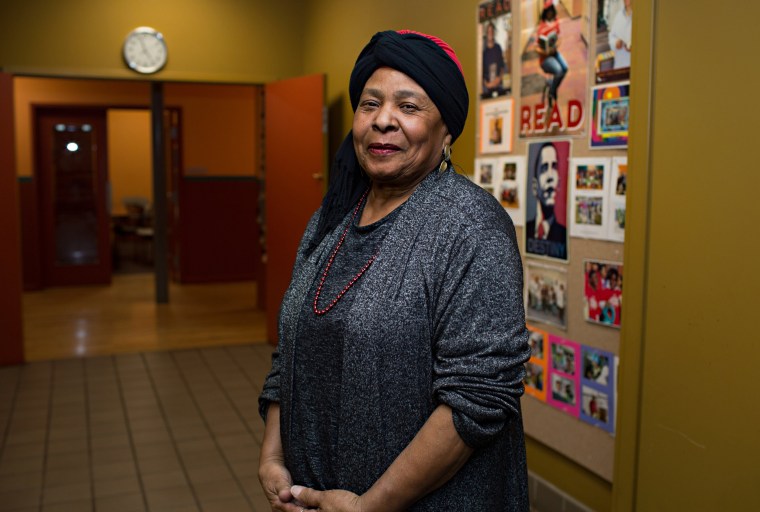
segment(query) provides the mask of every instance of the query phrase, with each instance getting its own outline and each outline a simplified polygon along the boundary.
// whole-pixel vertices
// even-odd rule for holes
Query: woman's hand
[[[280,423],[279,404],[273,403],[268,407],[264,438],[262,442],[258,476],[262,487],[273,511],[288,512],[299,512],[302,507],[294,498],[290,490],[293,484],[291,475],[285,466],[279,429]]]
[[[292,480],[289,471],[281,464],[274,461],[265,462],[261,461],[259,469],[259,479],[262,487],[273,511],[294,512],[300,511],[301,507],[296,503],[290,489],[292,485]]]
[[[313,509],[317,509],[321,512],[363,512],[362,505],[362,497],[348,491],[338,490],[319,491],[312,489],[296,485],[291,488],[290,492],[298,501],[303,504],[306,510]]]

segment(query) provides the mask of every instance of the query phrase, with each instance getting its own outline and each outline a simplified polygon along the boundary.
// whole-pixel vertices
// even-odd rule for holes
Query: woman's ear
[[[452,142],[452,138],[451,134],[447,132],[444,138],[444,145],[446,145],[450,146]]]

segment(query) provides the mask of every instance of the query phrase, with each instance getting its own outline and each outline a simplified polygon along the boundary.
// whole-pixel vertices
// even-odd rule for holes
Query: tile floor
[[[257,396],[270,363],[271,346],[255,344],[50,361],[0,368],[0,511],[29,512],[191,512],[265,512],[270,510],[257,480],[258,452],[264,425],[257,413]]]

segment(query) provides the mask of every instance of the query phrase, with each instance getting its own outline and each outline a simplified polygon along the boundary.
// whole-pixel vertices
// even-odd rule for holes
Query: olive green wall
[[[67,75],[118,78],[136,78],[135,74],[124,67],[121,51],[122,44],[129,31],[138,26],[147,25],[161,31],[167,42],[169,59],[165,68],[156,76],[163,80],[226,81],[260,83],[300,74],[302,67],[302,35],[305,19],[302,13],[307,0],[106,0],[4,0],[0,5],[0,66],[7,71]]]
[[[760,456],[760,418],[755,388],[760,349],[758,330],[760,225],[760,168],[757,161],[760,71],[755,64],[758,45],[750,22],[760,17],[758,2],[720,3],[710,0],[637,0],[634,12],[634,64],[625,259],[627,267],[626,304],[629,322],[622,330],[620,401],[614,510],[746,510],[756,508],[760,495],[758,460]]]

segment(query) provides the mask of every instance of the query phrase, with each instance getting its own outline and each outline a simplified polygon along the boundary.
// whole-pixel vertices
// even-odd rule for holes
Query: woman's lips
[[[370,144],[368,147],[369,152],[373,154],[380,155],[386,155],[391,154],[400,150],[400,147],[390,144]]]

